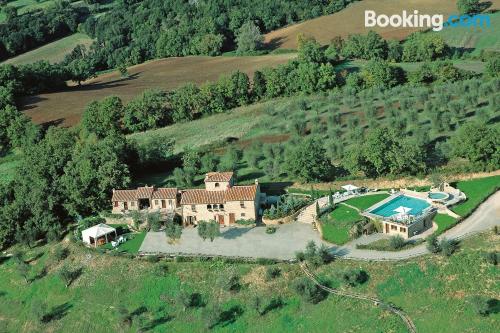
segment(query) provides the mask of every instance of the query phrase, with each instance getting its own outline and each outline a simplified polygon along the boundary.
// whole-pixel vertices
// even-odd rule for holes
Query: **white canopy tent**
[[[114,233],[115,239],[117,235],[116,229],[105,224],[102,223],[89,228],[82,231],[82,238],[83,242],[88,244],[97,247],[97,240],[103,236],[107,244],[109,240],[108,235]]]
[[[355,192],[360,188],[356,186],[351,184],[347,184],[349,185],[345,185],[341,187],[348,192]]]

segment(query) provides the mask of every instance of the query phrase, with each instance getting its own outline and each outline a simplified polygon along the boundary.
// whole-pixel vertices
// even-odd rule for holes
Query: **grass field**
[[[500,176],[492,176],[494,177],[489,177],[465,181],[460,181],[455,186],[467,195],[467,200],[464,202],[452,207],[452,210],[457,214],[463,217],[470,215],[477,206],[481,203],[488,197],[500,188]]]
[[[93,42],[86,34],[81,33],[77,33],[58,40],[33,50],[9,59],[3,62],[3,64],[7,64],[20,65],[27,64],[42,60],[47,61],[51,63],[55,63],[63,60],[65,55],[72,51],[76,45],[81,44],[88,46]]]
[[[106,73],[86,82],[83,86],[70,88],[65,91],[38,95],[25,98],[22,104],[26,114],[32,118],[35,123],[45,123],[50,122],[67,126],[77,124],[87,104],[94,100],[98,100],[113,95],[121,98],[125,103],[141,94],[144,90],[153,88],[166,90],[170,90],[188,82],[193,82],[199,84],[209,81],[217,80],[220,75],[239,70],[250,75],[256,70],[265,67],[271,67],[283,63],[296,56],[295,54],[283,54],[281,55],[274,55],[239,57],[199,57],[195,56],[189,57],[161,59],[130,67],[128,78],[121,78],[119,73],[115,72]]]
[[[337,36],[347,37],[350,34],[365,34],[371,29],[382,35],[385,39],[403,39],[411,33],[417,30],[416,28],[394,28],[390,27],[382,28],[377,27],[373,28],[365,28],[364,21],[364,14],[365,10],[373,10],[378,14],[384,14],[388,15],[397,14],[401,15],[403,9],[411,13],[415,8],[422,14],[442,14],[446,16],[457,13],[456,4],[456,0],[443,0],[439,1],[429,0],[410,0],[406,1],[390,0],[363,0],[352,4],[345,9],[337,13],[312,19],[307,21],[270,32],[265,37],[265,41],[273,46],[289,49],[297,49],[297,35],[302,34],[315,37],[321,44],[329,44],[332,39]],[[500,7],[500,0],[494,0],[491,9]],[[451,30],[449,34],[454,34]]]
[[[456,219],[448,215],[444,214],[438,214],[434,217],[433,221],[437,224],[438,228],[435,232],[436,236],[441,234],[452,227],[457,223]]]
[[[445,29],[439,32],[431,32],[437,34],[438,34],[444,38],[448,45],[459,48],[470,49],[474,49],[471,54],[479,55],[482,49],[489,50],[500,51],[500,38],[497,30],[500,23],[500,14],[498,11],[497,13],[489,15],[491,23],[491,27],[483,30],[461,27],[450,29]]]
[[[52,0],[16,0],[14,1],[8,1],[7,5],[12,7],[16,7],[19,15],[38,9],[44,8],[55,2]],[[6,18],[4,11],[0,11],[0,23],[4,22]]]
[[[361,210],[364,210],[381,201],[390,196],[388,195],[390,194],[383,193],[385,194],[378,194],[363,196],[358,197],[350,199],[345,201],[345,203],[355,207]]]
[[[329,242],[340,245],[347,243],[350,239],[349,234],[350,229],[354,224],[362,219],[362,216],[355,209],[339,204],[332,212],[325,217],[323,217],[321,222],[323,233],[323,239]]]
[[[143,242],[146,235],[145,231],[138,233],[128,233],[124,235],[126,236],[128,240],[124,243],[120,244],[116,249],[116,251],[121,252],[123,252],[131,254],[137,254]],[[111,250],[113,248],[112,247],[111,243],[106,243],[108,244],[105,244],[104,248]]]
[[[296,294],[293,288],[294,281],[303,275],[298,265],[280,264],[281,276],[270,281],[265,280],[266,267],[254,264],[229,264],[222,261],[153,263],[143,260],[105,255],[65,243],[70,249],[70,256],[61,263],[54,260],[52,254],[54,243],[28,250],[24,257],[29,263],[31,271],[29,284],[18,274],[15,261],[3,258],[0,262],[0,332],[136,332],[140,330],[151,332],[206,332],[206,309],[218,303],[224,312],[219,323],[212,328],[211,332],[388,332],[401,333],[407,331],[400,319],[370,303],[341,298],[332,295],[317,304],[308,303]],[[484,317],[474,313],[470,304],[471,295],[479,295],[489,298],[498,297],[496,268],[484,262],[482,252],[498,245],[499,237],[487,234],[463,242],[458,253],[449,258],[429,256],[406,262],[367,262],[340,260],[319,268],[316,273],[333,287],[376,296],[401,308],[411,317],[420,333],[475,332],[479,333],[494,332],[500,316],[497,312]],[[256,294],[267,300],[272,296],[281,296],[284,303],[262,315],[257,314],[252,305],[252,297]],[[342,271],[353,268],[360,269],[368,273],[368,282],[351,288],[341,280]],[[184,309],[177,299],[181,291],[200,294],[202,307]],[[57,274],[62,265],[83,270],[67,289]],[[229,292],[223,285],[231,273],[241,276],[240,290]],[[41,324],[36,318],[40,304],[46,304],[51,320]],[[125,326],[118,312],[121,307],[133,313],[131,327]]]

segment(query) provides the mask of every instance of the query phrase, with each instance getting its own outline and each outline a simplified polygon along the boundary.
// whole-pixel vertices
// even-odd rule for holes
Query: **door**
[[[386,223],[385,226],[385,233],[387,233],[388,235],[389,231],[389,224]]]
[[[161,204],[163,209],[167,208],[166,207],[166,201],[165,200],[161,200]]]
[[[218,215],[218,221],[220,225],[224,225],[224,216],[222,215]]]
[[[124,210],[128,210],[128,202],[124,202]]]
[[[230,213],[229,216],[229,224],[234,224],[235,222],[235,215],[234,213]]]

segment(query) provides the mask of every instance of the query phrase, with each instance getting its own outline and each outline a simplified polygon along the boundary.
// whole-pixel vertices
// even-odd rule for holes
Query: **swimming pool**
[[[428,195],[429,198],[435,200],[443,200],[448,198],[450,196],[446,193],[440,192],[430,192]]]
[[[390,217],[398,213],[396,209],[402,206],[405,207],[410,208],[408,215],[416,216],[421,214],[424,210],[431,205],[424,200],[416,198],[403,195],[400,195],[368,212],[369,213],[385,217]]]

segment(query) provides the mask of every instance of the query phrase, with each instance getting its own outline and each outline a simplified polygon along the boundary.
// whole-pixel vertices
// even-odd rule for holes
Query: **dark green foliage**
[[[365,87],[389,88],[397,85],[405,81],[405,75],[403,70],[399,67],[391,65],[387,62],[382,60],[371,60],[363,69],[361,72],[361,76],[363,80]]]
[[[403,49],[402,60],[406,62],[429,61],[444,57],[448,52],[448,47],[442,37],[437,34],[430,34],[419,32],[417,32],[410,35],[403,44]]]
[[[66,265],[64,265],[58,270],[58,275],[60,278],[64,283],[67,289],[70,285],[81,273],[81,269],[73,269]]]
[[[481,11],[481,7],[480,0],[458,0],[457,3],[457,10],[458,8],[460,14],[472,14],[477,13]]]
[[[463,70],[461,70],[455,67],[452,62],[448,61],[434,61],[436,62],[425,63],[417,70],[409,74],[408,79],[409,82],[415,84],[438,82],[455,82],[463,79],[470,76],[470,74]]]
[[[162,226],[162,221],[161,214],[158,210],[154,212],[150,212],[147,214],[146,221],[148,225],[149,230],[153,231],[154,232],[158,232]]]
[[[323,244],[318,248],[316,244],[312,241],[309,241],[303,254],[303,258],[307,261],[310,266],[317,267],[326,264],[332,261],[334,257],[330,253],[327,246]]]
[[[340,275],[345,283],[353,287],[364,283],[369,279],[368,273],[360,269],[349,269],[345,271]]]
[[[483,296],[476,295],[471,298],[470,302],[474,310],[478,315],[483,316],[487,316],[491,313],[498,312],[498,307],[500,306],[500,302],[496,299],[489,299]]]
[[[285,305],[283,299],[279,296],[264,297],[259,295],[253,295],[251,301],[252,306],[259,315],[262,316],[273,310],[280,308]]]
[[[57,261],[61,261],[67,258],[69,254],[69,249],[66,247],[61,246],[57,246],[54,251],[53,255],[55,260]]]
[[[202,298],[200,294],[195,292],[188,292],[184,290],[181,290],[177,295],[176,299],[179,304],[183,307],[184,311],[189,308],[196,308],[204,305],[203,304]]]
[[[406,242],[402,236],[398,235],[394,236],[392,236],[389,241],[390,245],[393,249],[400,249],[404,247],[406,243]]]
[[[352,35],[348,37],[344,44],[342,51],[342,56],[349,58],[354,58],[370,60],[377,59],[386,59],[388,50],[387,42],[379,35],[375,32],[369,31],[367,35]]]
[[[312,138],[306,138],[296,145],[290,145],[285,153],[285,167],[293,176],[305,181],[312,181],[327,180],[331,179],[332,171],[332,165],[326,156],[326,152],[319,140]]]
[[[266,226],[266,234],[273,234],[277,231],[277,227],[275,226]]]
[[[441,251],[440,245],[439,243],[436,235],[432,234],[426,240],[427,244],[426,246],[428,250],[432,253],[437,253]]]
[[[37,321],[40,323],[44,323],[48,310],[47,304],[43,301],[38,300],[34,300],[31,304],[31,313],[35,319]]]
[[[281,270],[279,267],[275,266],[270,266],[266,268],[266,280],[269,281],[278,278],[281,274]]]
[[[500,147],[500,132],[497,128],[489,127],[484,124],[473,122],[469,122],[460,127],[456,134],[452,138],[450,143],[455,156],[467,158],[473,164],[485,170],[493,170],[500,167],[500,150],[497,148]]]
[[[261,33],[259,28],[253,22],[249,21],[243,24],[239,29],[236,36],[237,50],[238,52],[243,53],[256,50],[261,48],[264,38]]]
[[[99,102],[95,101],[91,102],[87,107],[82,117],[81,124],[82,127],[86,132],[94,134],[100,139],[112,135],[114,135],[121,132],[121,120],[123,116],[123,105],[121,99],[115,96],[108,97]]]
[[[272,205],[270,208],[265,210],[263,216],[270,219],[276,219],[290,215],[297,211],[298,209],[303,207],[309,203],[309,199],[298,196],[290,195],[282,195],[279,199],[276,205]]]
[[[452,239],[448,239],[444,238],[440,241],[439,245],[441,252],[444,256],[451,256],[458,248],[458,242]]]
[[[164,126],[171,122],[170,116],[166,105],[167,101],[166,93],[158,90],[145,90],[142,95],[127,104],[124,109],[123,121],[125,129],[131,132],[144,131],[149,129],[153,129]]]
[[[320,302],[328,297],[328,293],[322,289],[306,277],[296,279],[293,283],[293,286],[297,293],[301,296],[308,302],[313,303],[311,304],[316,304]]]
[[[485,74],[490,77],[496,77],[500,76],[500,56],[494,56],[489,59],[486,64],[485,69]]]
[[[484,257],[485,261],[492,265],[496,266],[497,265],[499,260],[499,256],[498,252],[494,251],[490,252],[488,252],[484,253]]]

